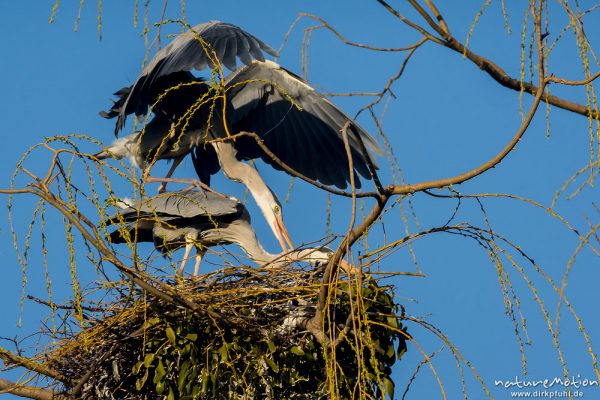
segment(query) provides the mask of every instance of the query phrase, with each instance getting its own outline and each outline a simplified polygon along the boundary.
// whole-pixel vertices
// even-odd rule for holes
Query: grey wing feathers
[[[157,91],[157,86],[164,86],[169,82],[171,74],[175,74],[178,80],[180,75],[193,69],[201,70],[207,67],[214,68],[213,55],[209,52],[211,48],[222,63],[228,68],[232,70],[236,69],[236,57],[241,59],[243,63],[250,65],[253,58],[264,61],[263,51],[273,56],[277,55],[276,51],[256,37],[234,25],[218,21],[211,21],[196,26],[191,29],[195,32],[186,32],[179,35],[169,44],[157,52],[144,69],[128,93],[124,94],[108,113],[102,115],[108,118],[118,115],[115,131],[115,135],[122,129],[127,115],[134,112],[137,116],[145,114],[151,100],[151,94],[162,93],[163,90]],[[198,37],[208,44],[210,48],[204,48]],[[165,90],[174,85],[166,85]]]
[[[239,57],[247,65],[251,64],[253,58],[264,61],[263,51],[273,56],[277,55],[276,51],[264,42],[235,25],[218,21],[210,21],[191,28],[194,32],[187,32],[180,35],[168,45],[160,50],[143,70],[142,75],[155,75],[156,77],[174,72],[195,69],[199,70],[208,67],[214,67],[213,63],[197,37],[199,37],[209,45],[219,57],[219,61],[223,62],[228,69],[235,70],[236,66],[235,56]]]
[[[153,197],[143,202],[136,207],[131,207],[120,211],[119,215],[127,222],[136,220],[140,218],[152,218],[155,216],[161,220],[166,222],[170,220],[181,219],[204,219],[217,218],[241,215],[243,211],[244,207],[237,199],[230,198],[226,198],[220,195],[209,192],[195,190],[193,191],[168,192]],[[119,220],[117,215],[108,219],[107,224],[115,223]]]
[[[153,197],[151,202],[142,204],[141,211],[150,213],[154,212],[182,218],[215,217],[220,217],[238,214],[243,206],[240,202],[231,198],[226,198],[210,192],[198,191],[179,191],[166,193]]]
[[[359,136],[366,148],[370,161],[376,166],[374,154],[382,152],[377,143],[367,132],[336,106],[302,81],[299,77],[272,62],[255,62],[233,74],[228,81],[230,104],[227,117],[230,128],[237,132],[242,131],[254,132],[262,138],[267,146],[285,163],[303,175],[326,184],[333,184],[344,189],[350,180],[349,176],[347,156],[344,147],[341,130],[348,121],[352,122],[347,132],[355,170],[365,177],[371,177],[358,141]],[[239,159],[249,159],[259,157],[276,168],[281,169],[273,160],[261,151],[251,138],[247,138],[236,143]],[[357,178],[357,187],[361,186]]]

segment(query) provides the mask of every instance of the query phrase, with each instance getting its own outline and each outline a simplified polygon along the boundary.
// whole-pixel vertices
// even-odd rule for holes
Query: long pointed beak
[[[351,264],[343,260],[340,260],[340,265],[339,263],[340,268],[346,272],[346,274],[351,275],[357,275],[362,274],[362,271]]]
[[[284,252],[289,250],[286,246],[286,243],[290,250],[294,248],[288,232],[285,226],[281,215],[276,215],[275,217],[277,232],[277,237]]]
[[[111,156],[109,152],[104,150],[92,155],[96,158],[100,160],[105,160],[103,159],[111,158]]]

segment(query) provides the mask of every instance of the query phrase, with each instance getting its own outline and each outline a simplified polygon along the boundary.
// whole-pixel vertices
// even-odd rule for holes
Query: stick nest
[[[284,269],[227,268],[214,273],[169,283],[180,295],[198,306],[196,311],[138,292],[109,305],[99,318],[76,334],[64,340],[45,356],[47,364],[68,378],[61,390],[82,399],[290,399],[354,398],[383,398],[385,393],[392,397],[391,367],[406,348],[407,333],[399,321],[398,308],[394,303],[392,288],[381,286],[373,279],[343,279],[331,286],[321,329],[327,338],[338,338],[335,347],[328,342],[323,345],[307,329],[306,322],[315,315],[323,268],[310,269],[289,266]]]

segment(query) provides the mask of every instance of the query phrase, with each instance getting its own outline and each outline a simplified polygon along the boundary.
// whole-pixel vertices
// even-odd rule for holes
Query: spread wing
[[[233,71],[236,67],[236,58],[240,59],[245,65],[250,65],[253,59],[264,61],[263,51],[276,57],[277,53],[271,47],[249,33],[232,24],[216,21],[212,21],[194,26],[191,32],[186,32],[176,37],[170,44],[159,50],[144,69],[120,106],[115,130],[115,134],[121,130],[128,115],[135,112],[137,115],[144,114],[150,104],[148,100],[154,98],[158,86],[168,86],[169,76],[194,69],[200,70],[209,67],[214,67],[213,51],[219,61]],[[176,81],[181,82],[181,78],[176,75]]]
[[[347,132],[355,171],[367,178],[371,177],[358,141],[359,136],[368,151],[367,155],[375,166],[374,154],[382,152],[376,141],[354,121],[331,102],[305,83],[302,79],[272,62],[256,62],[232,75],[227,82],[229,105],[226,113],[230,131],[234,133],[245,131],[256,133],[263,139],[267,147],[282,161],[305,176],[329,185],[345,188],[350,180],[347,154],[343,142],[341,130],[348,121],[352,122]],[[259,157],[277,169],[282,169],[268,155],[263,152],[253,139],[243,137],[235,142],[238,159],[251,159]],[[360,187],[359,179],[356,179],[356,186]]]

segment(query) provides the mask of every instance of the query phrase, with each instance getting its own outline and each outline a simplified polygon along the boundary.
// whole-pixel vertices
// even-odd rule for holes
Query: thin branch
[[[424,36],[430,40],[439,44],[443,45],[444,41],[434,36],[429,32],[419,25],[413,22],[405,17],[383,0],[377,0],[380,4],[384,6],[387,10],[407,25],[421,33]]]
[[[503,86],[519,92],[522,91],[533,95],[538,92],[538,87],[529,82],[521,81],[510,76],[500,67],[492,61],[475,53],[467,48],[447,31],[435,23],[422,7],[413,0],[408,0],[411,4],[430,24],[443,39],[437,38],[420,26],[409,20],[383,0],[376,0],[382,5],[391,13],[407,25],[416,30],[432,41],[448,48],[462,55],[471,61],[493,78],[497,82]],[[579,104],[553,95],[544,95],[542,99],[544,102],[566,110],[595,119],[600,119],[600,111],[597,109],[592,109],[586,105]],[[563,83],[558,78],[555,83]]]
[[[56,399],[54,392],[44,389],[37,388],[23,385],[9,381],[4,379],[0,379],[0,394],[7,393],[26,398],[38,400],[51,400]]]
[[[357,239],[363,235],[384,210],[385,206],[391,195],[386,192],[378,196],[376,204],[366,218],[345,237],[331,258],[325,270],[323,278],[323,284],[320,288],[317,303],[317,309],[314,317],[307,321],[305,329],[309,330],[322,345],[327,344],[327,340],[324,336],[322,330],[324,315],[324,310],[330,286],[334,276],[336,276],[339,265],[346,252],[346,249],[352,246]]]
[[[408,0],[413,7],[437,33],[441,35],[442,37],[446,37],[449,33],[447,29],[446,30],[442,29],[440,25],[437,24],[425,10],[421,6],[416,0]],[[436,10],[438,9],[434,7]],[[433,4],[430,5],[433,6]],[[439,15],[439,10],[438,13]]]
[[[533,103],[529,112],[519,129],[502,151],[489,161],[470,171],[453,177],[416,184],[390,185],[389,190],[394,194],[410,194],[428,189],[439,188],[462,183],[479,175],[499,164],[515,147],[522,137],[529,126],[536,112],[540,102],[544,96],[544,83],[538,89]]]
[[[553,83],[557,83],[572,86],[577,86],[586,85],[592,82],[598,78],[600,77],[600,71],[597,72],[597,73],[593,75],[586,79],[577,81],[569,80],[552,76],[548,77],[548,80]]]
[[[394,97],[395,97],[391,89],[392,84],[398,80],[403,74],[409,61],[414,54],[417,49],[429,39],[423,37],[415,46],[406,56],[398,72],[388,80],[383,90],[377,94],[377,99],[366,105],[356,112],[356,117],[365,110],[371,108],[377,104],[380,103],[386,93],[388,92]]]
[[[142,273],[128,267],[117,258],[111,250],[107,248],[101,240],[97,239],[99,235],[98,232],[90,233],[83,225],[79,218],[79,214],[74,212],[65,205],[63,201],[55,197],[54,194],[40,191],[32,188],[28,192],[45,200],[61,213],[78,229],[85,239],[95,247],[105,259],[114,265],[123,273],[136,284],[152,295],[168,302],[181,305],[194,311],[199,311],[197,305],[174,292],[165,285],[155,281],[155,283],[161,287],[161,290],[147,283],[148,276],[144,276],[145,280],[138,276]],[[207,310],[203,310],[209,314],[213,311]]]
[[[377,173],[377,169],[374,164],[365,146],[361,135],[356,135],[357,141],[362,154],[366,164],[368,168],[372,179],[375,185],[377,190],[380,194],[384,192],[383,186]]]
[[[324,28],[329,30],[344,43],[350,46],[376,51],[389,52],[398,52],[411,50],[420,45],[419,43],[407,46],[401,47],[390,47],[386,48],[367,45],[354,42],[348,40],[343,36],[340,33],[321,17],[312,14],[304,13],[300,13],[299,18],[305,17],[313,19],[318,21],[323,25],[319,26],[315,26],[307,29],[316,30],[314,29]],[[424,38],[425,40],[428,38]]]
[[[158,24],[157,35],[157,51],[161,49],[161,29],[163,24],[167,6],[168,4],[168,0],[164,0],[164,2],[160,20],[160,23]]]
[[[21,356],[15,354],[1,347],[0,348],[0,359],[7,365],[14,365],[23,367],[29,370],[46,376],[59,381],[63,382],[67,382],[69,380],[59,372],[52,369],[44,365]]]
[[[449,34],[450,32],[448,25],[447,25],[445,20],[438,9],[433,3],[431,0],[425,0],[425,2],[433,13],[436,18],[440,24],[441,28],[447,33]]]
[[[516,91],[523,91],[530,94],[534,94],[538,92],[539,88],[531,83],[518,80],[508,75],[505,71],[492,61],[479,55],[464,47],[464,45],[452,37],[444,43],[444,46],[457,52],[463,55],[474,63],[482,70],[490,75],[493,79],[503,86]],[[572,112],[596,119],[600,119],[600,111],[596,109],[590,109],[588,106],[580,104],[552,95],[545,95],[541,98],[544,102]]]
[[[50,308],[55,309],[73,310],[77,308],[73,305],[62,305],[51,302],[48,302],[36,297],[31,295],[27,295],[27,299],[31,300],[39,304],[44,305]],[[102,312],[106,310],[102,308],[90,307],[80,305],[79,307],[83,310],[91,312]]]

